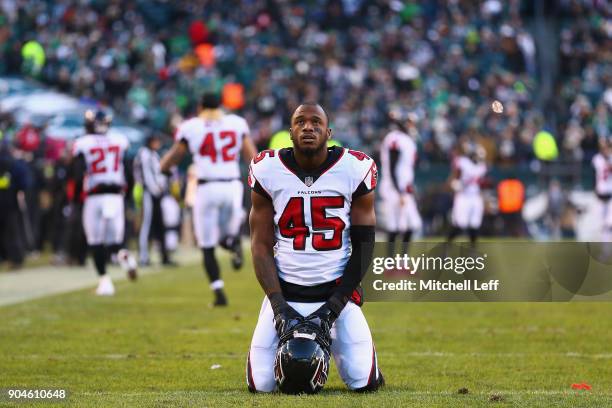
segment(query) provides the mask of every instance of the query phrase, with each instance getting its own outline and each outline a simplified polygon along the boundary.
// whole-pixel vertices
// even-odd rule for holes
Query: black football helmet
[[[327,379],[329,371],[330,350],[331,342],[329,335],[318,324],[305,319],[281,336],[276,355],[274,366],[275,380],[279,390],[283,393],[290,394],[315,394],[322,389]]]
[[[87,133],[92,134],[97,134],[101,135],[105,134],[108,130],[112,121],[112,115],[102,110],[92,110],[90,109],[86,111],[84,116],[85,120],[85,128]]]

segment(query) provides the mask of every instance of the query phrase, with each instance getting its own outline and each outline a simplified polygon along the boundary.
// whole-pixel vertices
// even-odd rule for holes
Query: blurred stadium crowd
[[[352,146],[370,151],[387,124],[386,115],[390,104],[399,104],[419,112],[423,159],[445,160],[456,139],[466,134],[492,141],[485,144],[491,160],[514,163],[528,161],[535,132],[546,126],[561,142],[568,155],[588,159],[596,148],[596,138],[608,135],[612,97],[610,71],[610,27],[603,1],[559,1],[542,12],[544,22],[554,18],[554,29],[537,28],[535,2],[490,0],[479,2],[453,0],[421,2],[347,0],[295,2],[260,0],[240,2],[240,13],[235,13],[236,2],[206,1],[17,1],[2,1],[2,55],[0,72],[17,75],[27,73],[67,93],[104,102],[129,117],[163,131],[171,130],[173,116],[193,113],[200,91],[235,81],[245,87],[244,106],[239,106],[261,143],[286,124],[291,109],[302,99],[320,100],[331,114],[336,138]],[[534,34],[559,51],[558,65],[539,56]],[[44,51],[44,63],[22,55],[27,41],[37,41]],[[496,98],[505,105],[507,114],[499,118],[488,107]],[[550,75],[555,81],[548,95],[541,95]]]
[[[485,147],[488,162],[499,167],[533,169],[535,137],[542,131],[553,136],[559,151],[547,159],[588,164],[597,151],[598,139],[610,137],[612,101],[612,26],[606,16],[612,12],[610,4],[596,0],[522,1],[482,1],[442,0],[422,2],[391,0],[319,0],[292,2],[283,0],[203,1],[0,0],[0,75],[32,78],[85,102],[101,103],[151,132],[171,135],[181,119],[195,112],[198,99],[204,90],[216,89],[223,93],[225,105],[246,117],[258,148],[264,148],[275,133],[288,127],[290,112],[303,100],[318,100],[329,113],[336,140],[376,156],[379,143],[388,126],[388,111],[397,105],[412,112],[417,121],[420,163],[446,163],[461,139],[470,139]],[[46,207],[61,215],[66,186],[62,179],[65,154],[57,153],[53,163],[35,163],[35,152],[19,156],[30,163],[29,191],[36,198],[42,190],[54,192]],[[44,140],[45,124],[17,123],[10,113],[0,115],[0,132],[22,149],[33,131]],[[490,109],[493,100],[503,102],[504,115],[497,114]]]

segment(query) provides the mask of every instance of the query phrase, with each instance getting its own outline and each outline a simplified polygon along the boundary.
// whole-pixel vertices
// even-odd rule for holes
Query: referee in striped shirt
[[[142,219],[139,237],[139,261],[142,266],[150,265],[149,248],[149,237],[156,239],[159,243],[163,265],[173,265],[169,258],[165,242],[165,228],[163,220],[161,201],[168,189],[168,184],[167,177],[161,172],[160,165],[160,158],[157,152],[161,146],[161,141],[158,135],[152,134],[147,138],[144,146],[139,150],[135,159],[134,168],[134,172],[135,182],[141,184],[143,189],[142,202]]]

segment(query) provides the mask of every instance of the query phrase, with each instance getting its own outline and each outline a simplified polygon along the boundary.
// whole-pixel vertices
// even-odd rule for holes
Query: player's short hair
[[[219,94],[215,92],[206,92],[202,95],[200,104],[202,108],[207,109],[216,109],[220,107],[221,105],[221,99]]]
[[[146,146],[150,146],[153,141],[161,141],[161,139],[160,135],[154,132],[152,132],[147,136],[145,140],[145,144]]]
[[[291,123],[296,110],[301,106],[309,106],[320,107],[322,110],[325,116],[327,123],[327,127],[329,127],[329,116],[327,112],[324,107],[320,104],[316,102],[312,101],[307,101],[299,104],[294,110],[291,116]]]

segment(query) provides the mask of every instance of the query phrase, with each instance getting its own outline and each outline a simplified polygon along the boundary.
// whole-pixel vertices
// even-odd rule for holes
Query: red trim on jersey
[[[339,162],[342,157],[343,157],[345,150],[344,148],[340,148],[342,149],[340,154],[337,159],[326,168],[326,169],[322,170],[320,174],[318,174],[317,178],[319,178],[325,173],[332,168],[335,164]],[[277,154],[280,161],[285,167],[288,170],[297,177],[300,178],[299,175],[294,172],[284,161],[281,154]]]
[[[363,304],[362,294],[362,290],[359,286],[355,289],[354,289],[350,297],[350,300],[355,304],[361,307]],[[342,281],[342,277],[338,277],[340,278],[336,278],[335,283],[336,287],[340,285]]]
[[[282,157],[279,152],[278,156],[279,160],[288,171],[289,171],[297,177],[299,178],[299,176],[286,164],[282,158]]]
[[[324,170],[323,170],[319,176],[320,177],[329,170],[337,163],[338,163],[343,156],[345,152],[345,150],[343,147],[341,153],[339,156],[339,157]]]
[[[356,288],[351,295],[351,299],[356,305],[360,305],[364,302],[362,302],[362,298],[360,293]]]
[[[250,358],[250,350],[247,357],[247,381],[249,390],[253,392],[257,392],[256,386],[255,386],[253,378],[251,365]]]
[[[372,358],[372,364],[370,373],[367,385],[371,385],[375,383],[376,379],[376,354],[374,345],[373,343]]]
[[[257,179],[254,175],[255,174],[249,174],[249,178],[248,180],[250,189],[258,193],[261,193],[256,189],[256,185],[259,185],[263,191],[267,194],[269,200],[272,201],[272,195]],[[251,188],[251,178],[256,181],[255,182]]]
[[[357,188],[356,189],[353,193],[354,194],[362,183],[364,183],[366,178],[370,173],[374,168],[375,170],[375,174],[373,174],[372,178],[372,182],[370,186],[365,185],[367,186],[369,192],[373,191],[376,188],[378,180],[378,172],[376,164],[373,159],[371,159],[373,162],[369,169],[366,173],[361,181],[357,184]]]

